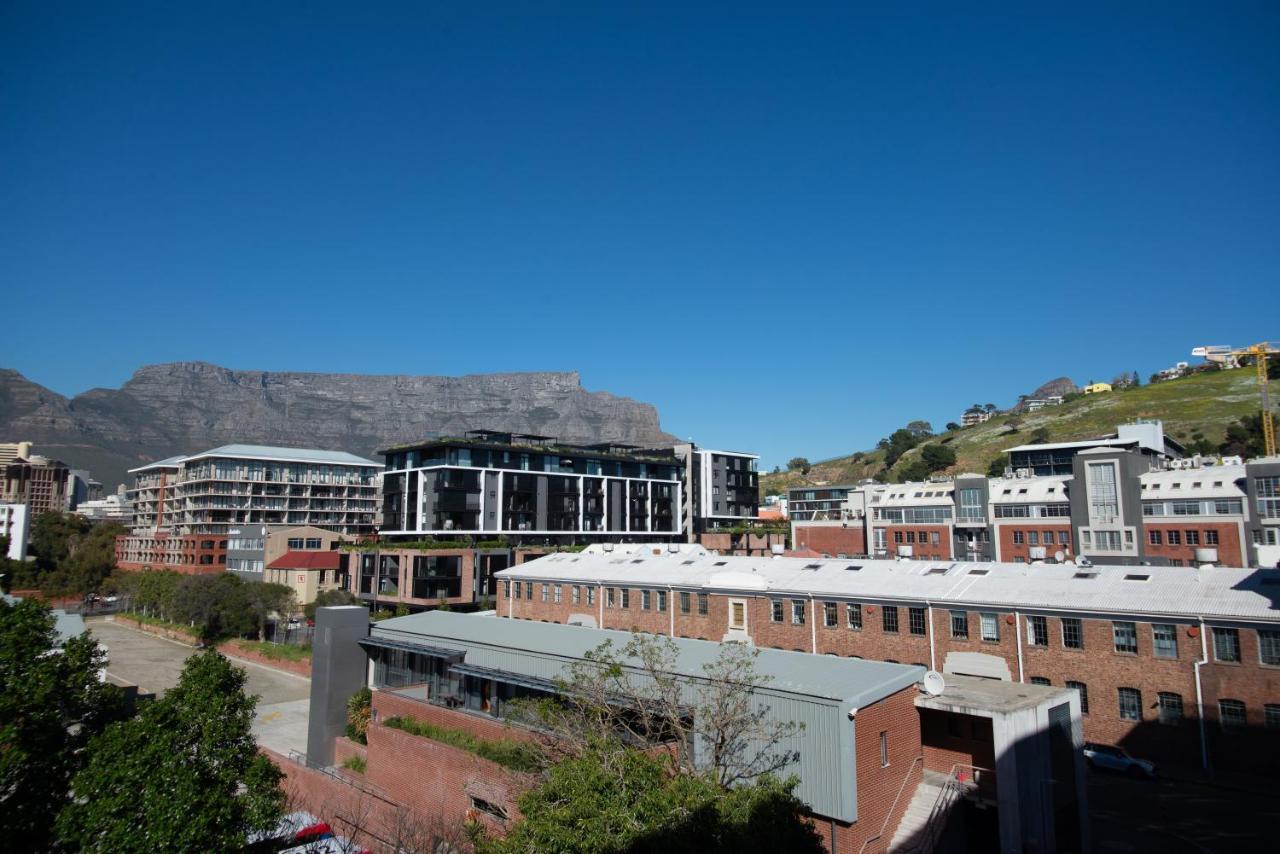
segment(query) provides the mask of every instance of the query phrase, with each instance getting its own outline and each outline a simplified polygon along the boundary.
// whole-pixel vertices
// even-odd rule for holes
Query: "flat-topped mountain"
[[[477,374],[458,377],[400,375],[396,376],[233,370],[199,361],[143,366],[120,389],[94,389],[69,399],[26,379],[17,371],[0,369],[0,441],[33,440],[37,452],[89,470],[108,487],[126,480],[126,469],[160,458],[236,442],[343,450],[380,460],[373,452],[388,445],[438,435],[457,435],[469,429],[491,429],[549,435],[568,441],[609,441],[645,445],[675,441],[661,429],[655,406],[608,393],[583,390],[577,372]]]

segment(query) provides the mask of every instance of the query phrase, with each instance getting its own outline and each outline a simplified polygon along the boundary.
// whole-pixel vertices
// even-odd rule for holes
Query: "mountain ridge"
[[[377,450],[396,443],[484,428],[553,435],[566,441],[615,441],[648,446],[677,440],[662,429],[656,406],[607,392],[584,390],[578,371],[471,374],[457,377],[403,374],[386,375],[233,369],[206,362],[174,362],[140,366],[119,389],[94,388],[68,399],[13,370],[0,368],[0,441],[33,440],[37,451],[90,471],[106,485],[127,481],[126,470],[152,460],[236,442],[343,450],[374,458]]]

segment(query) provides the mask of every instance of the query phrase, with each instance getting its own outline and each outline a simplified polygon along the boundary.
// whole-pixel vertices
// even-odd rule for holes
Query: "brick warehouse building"
[[[917,666],[809,655],[762,649],[754,666],[765,680],[750,691],[767,716],[806,724],[780,747],[797,757],[783,773],[797,776],[797,791],[830,851],[886,852],[957,830],[964,810],[980,817],[968,833],[986,840],[985,850],[1077,851],[1087,849],[1082,820],[1086,812],[1077,694],[1060,688],[1019,685],[1016,695],[1000,683],[958,676],[946,688],[924,693],[918,685],[924,670]],[[413,806],[448,823],[471,817],[498,834],[519,818],[516,798],[537,780],[429,737],[408,733],[389,718],[405,718],[467,733],[481,741],[530,739],[531,733],[504,720],[511,699],[553,695],[566,667],[606,640],[622,646],[626,633],[436,611],[369,624],[361,608],[319,608],[307,756],[301,764],[278,758],[310,807],[330,803],[334,788],[312,769],[330,769],[353,753],[365,759],[365,777],[383,804]],[[719,643],[678,639],[673,674],[693,696],[705,666],[719,654]],[[365,685],[374,690],[367,748],[343,739],[346,698]],[[1042,797],[1043,779],[1059,781],[1053,798]],[[628,673],[646,679],[638,663],[623,664]]]
[[[761,647],[914,664],[946,673],[1075,689],[1080,695],[1086,739],[1128,747],[1134,754],[1190,767],[1275,768],[1280,752],[1280,570],[1207,569],[868,560],[755,559],[637,546],[628,550],[547,556],[500,573],[498,613],[503,617],[645,631],[708,640],[741,639]]]

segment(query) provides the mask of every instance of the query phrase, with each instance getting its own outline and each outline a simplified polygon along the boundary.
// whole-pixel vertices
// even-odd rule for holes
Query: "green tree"
[[[802,474],[807,475],[811,469],[811,465],[807,458],[801,457],[795,457],[788,461],[787,467],[789,471],[800,470]]]
[[[86,533],[71,539],[68,556],[61,560],[57,568],[45,578],[42,589],[57,595],[84,595],[98,590],[115,568],[115,541],[117,536],[126,532],[123,526],[115,523],[101,523],[93,526]]]
[[[928,444],[923,447],[921,453],[921,459],[930,474],[931,473],[947,468],[956,464],[957,458],[954,450],[941,444]]]
[[[74,801],[63,809],[57,820],[57,832],[65,845],[83,851],[240,851],[249,832],[271,827],[278,819],[285,799],[279,783],[283,773],[259,751],[250,730],[257,699],[244,694],[245,674],[213,650],[189,657],[178,684],[134,719],[114,724],[90,743],[88,765],[73,778]]]
[[[90,521],[73,513],[47,512],[36,516],[32,523],[28,546],[29,553],[34,557],[37,570],[42,574],[54,571],[69,557],[74,547],[90,528]]]
[[[645,854],[676,854],[683,852],[732,852],[746,851],[819,852],[825,850],[818,834],[805,816],[804,806],[792,793],[796,781],[781,782],[771,777],[730,789],[721,788],[709,775],[679,773],[665,756],[650,756],[638,750],[606,747],[563,761],[550,769],[546,781],[522,795],[518,803],[524,817],[503,840],[482,840],[477,847],[482,854],[522,854],[541,851]]]
[[[899,428],[888,437],[879,441],[877,446],[885,451],[885,460],[886,466],[891,467],[909,450],[915,447],[920,442],[920,437],[908,428]]]
[[[309,620],[314,620],[316,609],[320,607],[325,607],[362,604],[358,598],[346,590],[334,589],[319,592],[314,600],[303,607],[304,616]]]
[[[945,429],[949,432],[955,431],[961,429],[961,425],[955,422],[949,422],[945,425]]]
[[[83,750],[90,737],[123,715],[119,689],[98,681],[98,671],[105,666],[105,657],[92,637],[86,634],[58,644],[54,618],[48,608],[32,600],[9,602],[0,600],[0,837],[9,851],[48,850],[51,842],[51,828],[60,809],[68,802],[69,781],[80,765]]]
[[[1030,435],[1030,443],[1035,444],[1040,444],[1048,442],[1050,435],[1049,427],[1042,426],[1035,429]]]
[[[933,435],[933,429],[930,422],[922,420],[913,420],[906,425],[905,429],[909,431],[917,440],[927,438]]]
[[[267,582],[244,584],[245,598],[256,626],[259,640],[264,640],[267,622],[273,614],[284,618],[296,612],[296,597],[293,589],[287,585]]]
[[[1007,466],[1007,462],[1004,454],[998,454],[991,462],[988,467],[987,474],[990,477],[1003,477]]]
[[[899,466],[896,473],[896,478],[897,482],[902,483],[921,481],[928,477],[930,471],[926,463],[921,459],[914,459]]]
[[[1245,416],[1227,427],[1225,439],[1219,447],[1219,452],[1224,455],[1247,458],[1263,456],[1265,449],[1261,413]]]

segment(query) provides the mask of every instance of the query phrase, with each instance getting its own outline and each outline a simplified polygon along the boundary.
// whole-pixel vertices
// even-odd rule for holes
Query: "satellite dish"
[[[1054,554],[1054,558],[1057,563],[1063,563],[1065,556],[1064,550],[1057,550]]]
[[[930,696],[939,696],[944,692],[946,685],[942,674],[936,671],[929,670],[924,676],[922,682],[922,690]]]

